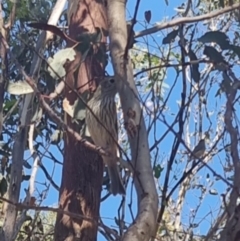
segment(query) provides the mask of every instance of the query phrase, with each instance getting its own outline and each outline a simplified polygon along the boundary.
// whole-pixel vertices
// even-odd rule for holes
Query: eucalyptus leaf
[[[18,95],[29,94],[34,92],[31,86],[25,81],[20,81],[16,82],[9,82],[7,88],[7,92],[13,95]]]
[[[232,91],[232,82],[229,76],[224,72],[223,73],[223,79],[221,83],[220,82],[220,86],[219,93],[216,94],[221,94],[223,92],[227,94],[230,93],[231,89]]]
[[[89,93],[89,91],[84,91],[81,95],[82,99],[80,98],[78,98],[75,102],[73,106],[74,110],[73,113],[73,117],[78,120],[84,120],[85,118],[85,112],[87,100]]]
[[[146,22],[149,23],[150,23],[151,19],[151,12],[149,9],[147,12],[146,10],[144,14]]]
[[[66,74],[66,70],[65,72],[64,64],[68,61],[66,60],[73,61],[75,58],[76,53],[75,50],[72,48],[66,48],[57,52],[53,57],[54,58],[49,57],[48,60],[48,62],[51,67],[48,67],[48,70],[50,74],[54,79],[58,79],[64,77]]]
[[[197,84],[200,80],[199,64],[197,63],[195,64],[191,64],[191,74],[193,79]],[[196,54],[190,49],[188,54],[191,61],[194,61],[198,60]]]
[[[208,57],[209,57],[210,60],[217,63],[224,62],[225,62],[223,57],[220,52],[219,52],[214,48],[210,46],[205,46],[204,52],[203,53]]]
[[[32,122],[39,121],[41,120],[39,119],[41,119],[43,115],[43,111],[42,107],[39,106],[39,103],[34,103],[33,105],[33,109],[34,113],[32,118],[31,120]]]
[[[163,38],[162,43],[163,44],[168,44],[174,41],[178,34],[179,30],[178,29],[176,30],[171,31],[173,32],[168,33],[166,37]]]
[[[63,107],[64,111],[70,115],[70,116],[76,120],[84,120],[85,118],[85,111],[87,100],[89,93],[89,91],[87,90],[82,93],[81,94],[81,98],[77,98],[73,104],[74,105],[70,105],[69,101],[65,98],[63,101]],[[83,102],[82,100],[83,98]]]
[[[240,59],[240,47],[235,45],[230,45],[229,49],[232,50]]]
[[[23,162],[23,166],[28,169],[31,169],[31,165],[25,160]]]
[[[5,177],[3,177],[0,182],[0,195],[3,196],[7,191],[8,185],[7,181]]]
[[[8,112],[15,104],[17,101],[16,99],[12,99],[10,100],[6,100],[3,105],[4,111]]]
[[[201,37],[198,40],[203,43],[212,43],[212,42],[216,43],[220,46],[222,50],[228,49],[230,45],[228,36],[224,33],[219,31],[211,31],[206,33]]]
[[[214,195],[218,195],[218,194],[217,190],[213,189],[211,189],[210,191],[209,189],[209,194]]]
[[[29,181],[31,176],[29,175],[22,175],[22,181]]]
[[[158,178],[160,177],[163,170],[163,169],[158,163],[158,165],[154,167],[154,174],[155,178],[159,179]]]
[[[85,32],[77,36],[77,40],[80,42],[75,49],[81,53],[81,61],[83,62],[88,55],[94,52],[93,46],[98,43],[98,45],[101,41],[102,37],[102,33],[101,29],[97,27],[95,32],[91,33],[87,32]]]
[[[222,9],[223,8],[225,7],[225,3],[224,0],[219,0],[219,5]]]
[[[57,130],[59,129],[55,130],[53,134],[51,135],[50,139],[52,144],[58,144],[63,138],[63,131],[61,130]]]

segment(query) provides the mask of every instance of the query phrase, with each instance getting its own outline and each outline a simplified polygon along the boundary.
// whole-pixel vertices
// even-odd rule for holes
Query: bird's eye
[[[114,79],[110,79],[110,82],[113,83],[116,81]]]

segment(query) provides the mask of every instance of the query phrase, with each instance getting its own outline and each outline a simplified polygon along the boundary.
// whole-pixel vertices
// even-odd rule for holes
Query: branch
[[[137,38],[142,37],[146,35],[153,34],[163,29],[169,28],[183,24],[192,23],[201,21],[213,18],[226,13],[230,12],[239,8],[240,8],[240,3],[237,3],[219,10],[211,12],[212,13],[204,14],[199,16],[193,17],[184,17],[176,19],[173,20],[165,23],[157,24],[153,27],[139,32],[136,32],[134,37]]]
[[[134,31],[133,31],[135,23],[136,23],[137,14],[139,9],[140,1],[142,0],[137,0],[136,7],[135,5],[135,10],[133,18],[131,22],[130,29],[128,33],[127,43],[126,46],[124,54],[124,56],[125,60],[128,56],[128,51],[130,47],[132,36],[133,38],[132,34],[133,36]]]
[[[38,162],[39,156],[35,157],[35,158],[34,162],[30,179],[29,184],[29,188],[26,193],[27,195],[24,201],[24,204],[28,204],[30,201],[31,197],[33,197],[33,195],[35,188],[34,189],[36,177],[38,166]],[[24,222],[26,221],[27,217],[27,210],[24,210],[18,218],[16,222],[14,231],[13,236],[13,240],[15,240]]]
[[[7,52],[1,40],[0,42],[0,57],[1,61],[0,66],[1,71],[0,74],[0,134],[2,134],[3,126],[3,108],[5,89],[6,85],[8,81],[7,80],[7,73],[8,65]],[[5,37],[7,39],[9,34],[9,30],[8,32],[4,27],[4,20],[3,18],[4,14],[2,11],[2,4],[0,4],[0,29],[1,35]]]
[[[46,168],[44,166],[40,160],[39,160],[38,164],[40,168],[41,168],[45,175],[48,180],[55,189],[59,192],[60,190],[59,186],[54,182],[51,176],[48,172]]]
[[[202,63],[207,63],[218,64],[221,62],[215,62],[211,60],[203,59],[199,59],[197,60],[193,60],[188,62],[173,64],[168,63],[155,66],[150,67],[148,68],[144,68],[140,71],[134,74],[134,77],[136,77],[141,74],[152,70],[171,67],[177,68],[175,67],[181,67]]]
[[[81,220],[85,220],[94,223],[100,223],[97,221],[98,219],[99,218],[93,219],[80,214],[76,214],[71,212],[65,211],[59,208],[55,208],[46,206],[32,206],[27,204],[17,203],[11,201],[5,198],[1,197],[0,196],[0,200],[1,200],[10,204],[16,207],[19,211],[23,210],[27,210],[44,211],[50,211],[52,212],[64,214],[76,219]]]
[[[17,1],[14,1],[13,4],[11,11],[9,15],[9,17],[8,21],[5,25],[4,28],[6,29],[10,29],[13,25],[15,19],[16,11]]]
[[[181,60],[182,66],[182,86],[181,99],[182,101],[181,106],[179,112],[179,131],[177,136],[176,137],[176,144],[174,147],[173,151],[175,151],[175,155],[172,156],[172,152],[169,162],[171,161],[173,163],[176,157],[177,151],[179,147],[180,143],[180,138],[183,134],[184,128],[184,124],[186,120],[186,116],[184,119],[184,112],[188,112],[189,107],[188,105],[185,109],[184,106],[186,101],[187,85],[187,76],[185,62],[186,54],[185,45],[186,45],[183,32],[183,26],[181,26],[179,31],[180,37]],[[191,178],[191,175],[189,175],[182,184],[183,184],[180,188],[176,205],[176,211],[180,213],[176,216],[175,223],[174,228],[175,226],[176,231],[180,231],[181,229],[181,211],[183,207],[184,202],[183,201],[184,198]],[[169,173],[167,174],[170,174],[172,167],[173,166],[170,166],[170,170],[168,169]],[[177,237],[176,232],[173,237],[177,240]],[[167,182],[167,186],[164,186],[167,192],[168,184]],[[161,201],[165,203],[165,198]],[[163,208],[164,210],[164,208],[163,204],[161,208]],[[158,218],[158,223],[160,221]],[[167,206],[167,201],[166,204]],[[157,217],[159,218],[160,216]]]
[[[75,131],[70,127],[62,121],[62,120],[51,108],[47,103],[44,98],[44,97],[39,91],[35,82],[31,77],[27,75],[23,68],[9,49],[9,46],[7,46],[8,52],[11,58],[16,65],[18,69],[21,73],[25,79],[26,81],[31,87],[34,91],[35,95],[37,96],[39,100],[41,105],[48,114],[62,129],[66,131],[71,135],[78,141],[90,149],[95,151],[99,153],[97,154],[104,155],[109,155],[109,153],[105,151],[102,147],[98,147],[84,139],[83,139],[79,133]]]
[[[237,201],[239,196],[240,176],[239,156],[238,149],[238,128],[233,126],[234,112],[234,104],[237,91],[240,86],[240,81],[235,78],[234,74],[230,70],[230,74],[234,81],[231,90],[227,97],[226,109],[224,119],[227,130],[230,136],[230,140],[231,156],[233,163],[234,168],[234,172],[233,187],[229,197],[228,214],[225,227],[221,233],[219,241],[228,240],[235,240],[236,235],[239,230],[240,220],[240,211],[239,206],[237,206],[238,202]]]
[[[149,240],[151,236],[153,236],[156,223],[158,204],[158,198],[151,165],[147,133],[142,113],[143,113],[138,98],[136,98],[137,92],[133,77],[133,71],[130,62],[124,55],[127,44],[127,30],[125,16],[125,1],[117,0],[109,0],[107,6],[108,22],[109,26],[110,48],[111,57],[115,74],[118,78],[118,88],[122,107],[124,115],[124,119],[125,127],[127,130],[132,156],[131,160],[136,174],[138,178],[133,177],[138,199],[138,209],[137,216],[134,223],[131,225],[123,236],[122,240],[127,241],[138,241]]]

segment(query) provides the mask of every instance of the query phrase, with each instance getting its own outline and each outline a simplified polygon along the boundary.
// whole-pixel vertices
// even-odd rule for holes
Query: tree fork
[[[62,179],[59,197],[59,204],[62,209],[66,211],[77,213],[96,220],[96,222],[90,222],[86,220],[77,220],[62,214],[58,214],[55,227],[55,241],[68,240],[76,240],[76,238],[83,241],[91,241],[97,239],[97,222],[99,214],[100,200],[102,183],[103,169],[103,164],[100,156],[95,152],[86,148],[86,147],[79,143],[72,137],[66,133],[64,139],[64,159],[62,175]],[[105,7],[101,1],[93,0],[73,0],[69,2],[68,16],[69,28],[69,34],[72,39],[77,39],[78,35],[84,32],[92,33],[96,32],[96,27],[107,31],[107,20]],[[77,98],[79,98],[77,94],[69,88],[69,86],[76,90],[80,95],[85,91],[89,89],[89,83],[98,78],[104,75],[104,69],[103,64],[98,61],[93,55],[88,57],[80,64],[81,58],[80,53],[77,53],[75,60],[70,63],[69,69],[79,63],[80,66],[76,72],[71,71],[67,72],[66,79],[67,84],[65,88],[65,97],[69,102],[71,106]],[[80,131],[82,127],[72,122],[72,118],[66,114],[65,122],[76,131]],[[101,42],[106,43],[106,37],[103,36]]]

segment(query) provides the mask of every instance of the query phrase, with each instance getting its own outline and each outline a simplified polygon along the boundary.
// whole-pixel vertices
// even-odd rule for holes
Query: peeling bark
[[[95,152],[88,149],[83,145],[77,142],[76,139],[67,134],[64,136],[64,159],[61,188],[60,189],[60,207],[64,210],[83,215],[97,221],[99,215],[100,197],[102,184],[103,170],[103,164],[100,156]],[[105,8],[101,2],[93,0],[79,1],[74,0],[69,2],[69,9],[68,13],[69,25],[69,34],[72,39],[76,39],[78,35],[84,32],[92,33],[95,32],[97,27],[105,30],[107,29]],[[104,75],[103,65],[99,62],[95,56],[88,56],[81,64],[81,56],[78,52],[75,60],[67,67],[67,71],[65,91],[65,97],[71,105],[84,91],[89,89],[89,82],[94,84],[95,79]],[[64,240],[76,240],[91,241],[96,240],[97,234],[97,222],[92,222],[85,220],[78,220],[63,214],[58,214],[55,229],[55,240],[59,241]],[[85,127],[83,123],[78,125],[72,122],[71,116],[66,116],[65,120],[67,124],[76,131],[83,131]],[[106,37],[102,37],[102,42],[106,41]],[[72,71],[79,63],[80,67]],[[76,90],[78,94],[73,91],[71,90]]]

